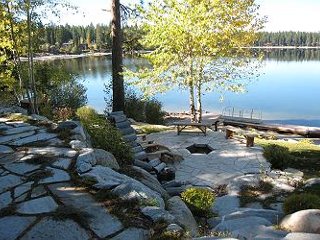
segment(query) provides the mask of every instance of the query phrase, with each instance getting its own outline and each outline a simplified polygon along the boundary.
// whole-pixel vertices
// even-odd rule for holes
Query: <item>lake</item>
[[[219,93],[208,93],[203,96],[203,107],[204,111],[220,113],[227,107],[235,108],[236,111],[243,110],[261,112],[264,120],[276,122],[314,126],[320,127],[320,50],[288,50],[273,50],[267,53],[261,71],[262,75],[256,80],[247,86],[247,92],[240,94],[227,92],[223,94],[224,102],[219,100],[221,96]],[[67,68],[79,74],[79,81],[83,82],[87,89],[88,104],[99,111],[103,111],[105,107],[104,97],[107,95],[104,92],[105,86],[111,82],[111,57],[87,57],[77,59],[61,60]],[[164,110],[170,112],[179,112],[188,111],[188,91],[173,90],[155,97],[162,102]],[[135,68],[146,65],[145,59],[140,59],[124,58],[124,66],[131,68]]]

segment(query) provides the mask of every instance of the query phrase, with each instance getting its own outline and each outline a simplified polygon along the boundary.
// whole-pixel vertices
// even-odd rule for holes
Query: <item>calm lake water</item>
[[[221,95],[218,93],[208,93],[203,96],[203,107],[205,111],[220,113],[227,107],[233,107],[239,110],[249,110],[253,109],[257,112],[261,112],[263,120],[269,120],[293,124],[298,124],[314,126],[320,126],[320,51],[314,50],[276,50],[268,53],[261,69],[262,74],[258,79],[247,86],[247,92],[240,94],[232,93],[228,92],[224,93],[224,102],[219,101]],[[105,85],[110,83],[111,79],[111,57],[89,57],[85,58],[63,60],[65,66],[79,74],[79,80],[87,87],[88,104],[92,106],[99,111],[103,111],[105,107],[104,97],[107,95],[104,93]],[[162,102],[164,110],[168,111],[177,112],[188,111],[188,94],[186,91],[174,90],[155,97]],[[142,59],[135,59],[125,58],[124,65],[130,68],[136,68],[147,63]]]

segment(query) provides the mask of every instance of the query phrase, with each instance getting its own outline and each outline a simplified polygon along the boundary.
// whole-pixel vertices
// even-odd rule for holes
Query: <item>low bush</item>
[[[272,145],[268,145],[264,146],[264,150],[263,154],[266,159],[270,162],[272,168],[274,169],[278,169],[282,170],[286,168],[287,166],[288,161],[292,158],[290,155],[289,150],[287,147],[279,146],[280,145],[270,144]]]
[[[104,116],[100,116],[95,110],[89,107],[82,107],[77,110],[77,115],[90,136],[93,147],[103,149],[110,152],[114,155],[118,162],[122,166],[132,164],[133,157],[130,146],[127,145],[123,140],[121,135]]]
[[[196,215],[201,216],[205,216],[209,215],[209,211],[215,199],[215,196],[210,190],[202,188],[188,188],[188,189],[181,193],[182,200],[186,203],[192,212]]]
[[[320,207],[320,197],[317,195],[309,193],[303,193],[299,194],[293,194],[286,198],[283,205],[283,210],[285,214],[290,214],[301,210],[308,209],[319,209]]]
[[[155,99],[151,99],[151,100],[146,101],[145,106],[145,115],[146,119],[144,120],[148,123],[153,124],[164,124],[164,119],[165,113],[166,112],[162,111],[162,103]]]

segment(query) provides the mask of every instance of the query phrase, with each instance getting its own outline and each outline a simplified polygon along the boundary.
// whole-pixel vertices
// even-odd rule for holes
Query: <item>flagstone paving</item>
[[[193,185],[214,187],[219,185],[226,184],[232,179],[238,176],[251,173],[258,173],[269,170],[270,166],[263,156],[261,148],[257,147],[248,148],[238,140],[232,139],[225,139],[225,134],[222,132],[215,132],[209,130],[206,136],[195,133],[183,133],[179,135],[174,131],[169,131],[158,133],[153,133],[147,136],[147,140],[153,140],[158,143],[166,146],[170,148],[170,150],[179,152],[184,157],[183,161],[176,165],[176,180],[186,181]],[[194,144],[206,144],[215,150],[207,154],[191,154],[186,148]]]

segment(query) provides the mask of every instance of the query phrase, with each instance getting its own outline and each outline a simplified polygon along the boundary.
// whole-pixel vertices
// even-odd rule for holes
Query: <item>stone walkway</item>
[[[144,233],[143,229],[132,229],[126,230],[119,219],[109,213],[104,206],[96,202],[91,194],[84,192],[78,187],[74,186],[72,178],[74,166],[79,155],[86,148],[86,137],[81,126],[72,121],[58,126],[63,130],[70,130],[72,134],[68,141],[59,139],[59,132],[51,133],[52,123],[45,121],[41,123],[35,120],[33,125],[22,122],[13,122],[6,118],[0,118],[0,240],[23,239],[102,239],[120,236],[126,236],[127,232],[133,231],[135,235],[139,236]],[[86,223],[77,220],[74,216],[82,216],[86,218]]]
[[[181,163],[176,166],[176,180],[186,181],[193,185],[215,187],[223,184],[227,184],[230,180],[238,176],[251,173],[259,173],[263,171],[269,170],[270,167],[268,162],[264,158],[262,154],[262,149],[258,147],[248,148],[237,140],[230,139],[226,141],[224,132],[214,132],[209,130],[206,137],[205,135],[194,133],[183,133],[179,135],[174,131],[169,131],[158,133],[153,133],[147,136],[147,140],[153,140],[158,143],[169,147],[171,151],[176,151],[183,155],[184,159]],[[204,154],[191,154],[186,148],[195,143],[198,144],[206,144],[215,150],[206,155]]]

